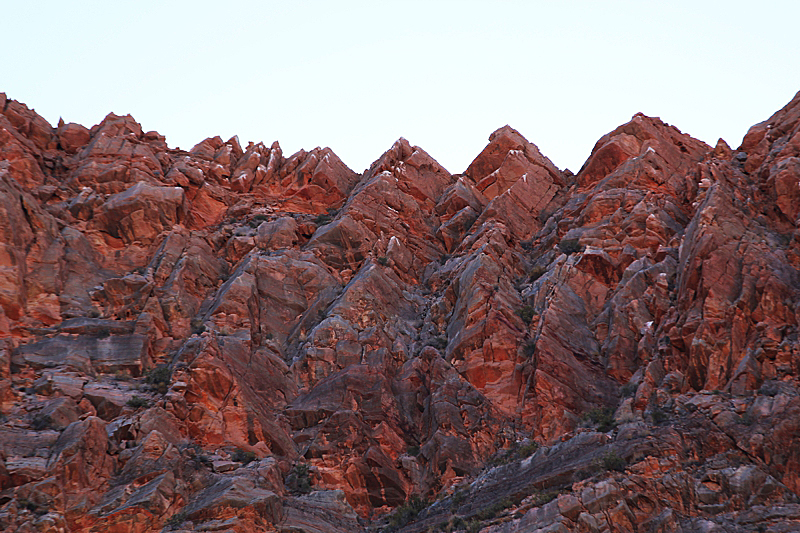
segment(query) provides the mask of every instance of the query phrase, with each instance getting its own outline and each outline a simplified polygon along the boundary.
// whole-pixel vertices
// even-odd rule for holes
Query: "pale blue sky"
[[[4,3],[2,11],[0,90],[34,108],[54,125],[61,118],[91,126],[110,112],[133,115],[146,129],[166,134],[168,145],[188,149],[206,137],[239,135],[241,142],[279,140],[285,153],[329,145],[353,170],[362,171],[400,136],[422,147],[452,172],[462,172],[483,147],[492,131],[506,123],[517,129],[561,167],[578,171],[597,139],[639,111],[653,115],[712,145],[722,136],[735,148],[750,125],[764,119],[788,102],[800,88],[800,2],[792,0],[764,2],[725,1],[626,1],[544,2],[500,1],[356,2],[352,1],[222,2],[192,1],[65,2],[58,1]]]

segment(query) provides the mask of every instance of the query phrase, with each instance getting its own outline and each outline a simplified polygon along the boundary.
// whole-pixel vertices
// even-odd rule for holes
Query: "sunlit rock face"
[[[50,124],[26,106],[0,93],[0,530],[12,532],[278,531],[282,532],[457,531],[504,533],[539,531],[792,531],[800,529],[800,95],[769,119],[752,127],[737,150],[720,140],[714,149],[654,117],[638,114],[600,139],[577,175],[559,169],[515,129],[500,127],[464,173],[452,175],[422,149],[401,138],[360,175],[325,147],[286,156],[278,146],[209,138],[188,151],[170,149],[162,135],[145,131],[131,116],[108,115],[99,125]]]

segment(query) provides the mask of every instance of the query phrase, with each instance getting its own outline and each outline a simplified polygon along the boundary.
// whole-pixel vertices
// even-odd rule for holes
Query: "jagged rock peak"
[[[676,127],[666,124],[657,117],[650,117],[638,112],[631,120],[605,135],[598,140],[586,162],[578,173],[576,179],[580,186],[590,186],[613,171],[625,161],[652,151],[669,161],[676,162],[688,156],[692,161],[700,161],[710,149],[707,144],[681,132]]]
[[[531,164],[545,168],[556,184],[561,185],[566,185],[566,177],[548,158],[541,154],[537,146],[529,141],[514,129],[507,125],[498,129],[490,135],[488,144],[469,166],[465,171],[466,175],[479,184],[478,188],[483,190],[489,185],[481,186],[481,181],[496,171],[510,158],[524,158]]]
[[[412,146],[408,140],[401,136],[395,143],[374,162],[364,174],[365,178],[368,179],[380,173],[394,168],[401,164],[408,164],[418,168],[424,166],[438,173],[450,174],[449,172],[424,150],[418,146]]]

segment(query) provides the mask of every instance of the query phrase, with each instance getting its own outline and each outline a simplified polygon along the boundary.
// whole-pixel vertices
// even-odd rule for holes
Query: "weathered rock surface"
[[[280,147],[209,137],[187,152],[169,148],[163,136],[145,130],[131,117],[111,114],[93,128],[63,123],[53,127],[27,106],[0,95],[0,527],[4,531],[272,531],[289,532],[448,531],[511,533],[534,531],[796,531],[800,525],[800,93],[787,106],[750,130],[735,151],[721,139],[713,149],[660,120],[639,114],[601,138],[577,176],[559,169],[515,129],[501,127],[463,174],[451,175],[422,149],[401,138],[360,176],[325,147],[285,156]]]

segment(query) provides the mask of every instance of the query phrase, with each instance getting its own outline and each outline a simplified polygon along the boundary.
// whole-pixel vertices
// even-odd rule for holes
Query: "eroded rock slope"
[[[209,137],[188,152],[169,148],[161,134],[144,131],[132,117],[111,114],[91,129],[74,123],[52,126],[28,107],[0,93],[0,528],[7,532],[158,531],[459,531],[503,533],[538,531],[796,531],[800,526],[800,186],[800,94],[768,120],[752,127],[737,151],[720,141],[714,149],[658,119],[640,115],[601,138],[578,174],[560,170],[522,135],[506,125],[462,174],[452,175],[422,149],[401,138],[361,175],[351,170],[328,148],[285,156],[279,147]]]

